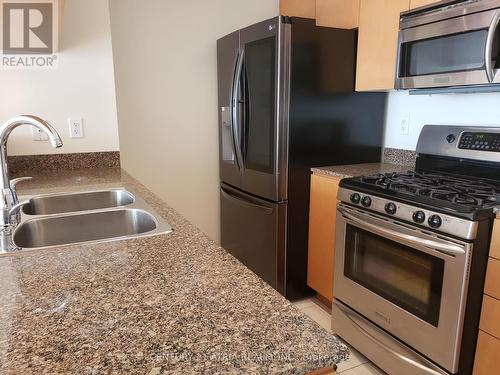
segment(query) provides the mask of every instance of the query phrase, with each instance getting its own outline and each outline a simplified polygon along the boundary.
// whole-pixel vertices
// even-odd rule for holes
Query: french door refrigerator
[[[307,275],[308,219],[310,167],[380,161],[386,98],[384,93],[354,93],[357,35],[357,31],[316,27],[313,20],[277,17],[229,34],[217,41],[220,162],[221,228],[221,243],[224,248],[269,284],[291,300],[309,294]]]

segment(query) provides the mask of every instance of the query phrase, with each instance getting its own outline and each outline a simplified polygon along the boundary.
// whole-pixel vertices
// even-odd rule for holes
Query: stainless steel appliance
[[[311,167],[316,166],[374,161],[380,160],[386,97],[383,93],[354,93],[357,31],[317,27],[313,20],[276,17],[232,33],[217,41],[218,57],[218,84],[220,153],[221,235],[222,246],[272,286],[291,300],[309,293],[306,283],[309,186]]]
[[[491,88],[500,83],[500,24],[500,0],[466,0],[456,1],[445,0],[436,4],[401,14],[396,83],[396,89],[425,89],[429,88],[458,87],[472,89]]]
[[[472,374],[489,245],[495,207],[500,204],[500,128],[437,126],[425,126],[421,133],[417,148],[418,156],[415,171],[343,179],[340,184],[336,241],[334,297],[332,325],[336,333],[357,348],[389,374],[462,374]]]

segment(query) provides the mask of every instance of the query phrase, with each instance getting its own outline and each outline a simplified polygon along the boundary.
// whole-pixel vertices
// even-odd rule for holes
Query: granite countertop
[[[389,173],[394,172],[403,173],[414,169],[414,166],[385,163],[366,163],[362,164],[355,164],[312,168],[312,173],[335,177],[346,178],[357,176],[365,176],[374,175],[382,173]]]
[[[61,171],[37,176],[31,181],[20,184],[20,194],[44,193],[124,187],[139,195],[175,229],[171,234],[142,239],[54,248],[0,257],[0,374],[89,374],[239,374],[303,374],[319,368],[330,367],[348,355],[348,349],[332,335],[310,319],[195,227],[120,169],[99,170]]]

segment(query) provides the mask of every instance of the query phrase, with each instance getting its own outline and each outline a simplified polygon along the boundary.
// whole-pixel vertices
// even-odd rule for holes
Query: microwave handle
[[[494,15],[491,23],[489,28],[486,45],[485,54],[485,68],[488,80],[491,83],[493,83],[495,76],[494,68],[492,64],[492,54],[494,46],[493,44],[496,31],[499,25],[500,21],[500,10],[497,10]]]
[[[451,256],[464,255],[466,250],[461,246],[442,242],[435,240],[421,238],[389,229],[375,224],[372,224],[341,208],[338,208],[339,212],[345,217],[353,222],[361,228],[393,240],[398,241],[400,240],[425,246],[438,250]]]

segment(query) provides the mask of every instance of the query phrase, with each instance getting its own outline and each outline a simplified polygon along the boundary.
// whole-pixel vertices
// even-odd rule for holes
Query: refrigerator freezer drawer
[[[222,184],[220,189],[221,199],[221,244],[225,249],[275,289],[284,295],[284,269],[285,263],[284,258],[286,235],[286,203],[272,203],[249,195],[227,185]]]

